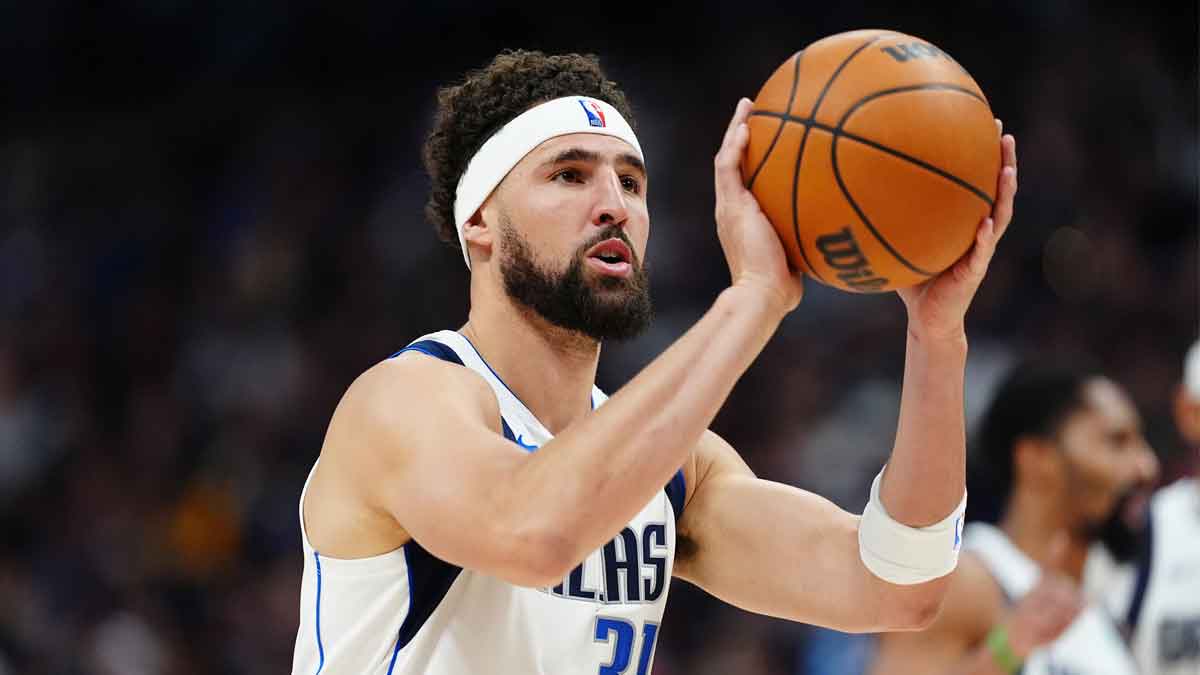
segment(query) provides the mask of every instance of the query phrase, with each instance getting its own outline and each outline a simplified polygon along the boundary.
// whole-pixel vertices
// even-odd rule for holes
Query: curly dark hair
[[[434,226],[440,239],[457,247],[458,243],[453,208],[457,184],[469,161],[489,137],[521,113],[543,102],[570,95],[584,95],[610,103],[635,129],[633,116],[625,94],[616,83],[607,79],[596,56],[575,54],[548,55],[538,51],[513,50],[500,53],[484,68],[469,72],[462,83],[441,88],[437,93],[438,105],[433,127],[424,145],[423,160],[431,181],[430,195],[425,208],[426,217]]]

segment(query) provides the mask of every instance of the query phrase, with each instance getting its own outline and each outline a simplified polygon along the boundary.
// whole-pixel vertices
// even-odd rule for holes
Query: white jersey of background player
[[[1122,566],[1113,571],[1108,569],[1111,563],[1101,550],[1089,560],[1090,587],[1106,595],[1110,611],[1124,622],[1131,639],[1133,651],[1142,675],[1200,675],[1200,480],[1189,476],[1157,491],[1151,500],[1150,517],[1144,549],[1136,564]],[[1200,345],[1199,341],[1189,350],[1185,362],[1183,382],[1176,394],[1175,421],[1181,437],[1193,453],[1200,451]]]
[[[731,389],[802,294],[801,276],[789,270],[780,241],[742,182],[738,164],[748,141],[749,100],[740,100],[715,161],[718,230],[733,282],[690,330],[605,403],[593,384],[602,340],[632,336],[650,319],[643,264],[649,232],[645,162],[622,95],[589,57],[504,53],[460,86],[445,90],[425,155],[433,184],[428,212],[446,238],[458,238],[471,274],[469,319],[458,331],[434,334],[360,375],[340,401],[301,501],[305,564],[293,673],[609,675],[650,671],[670,576],[680,576],[747,610],[856,632],[920,627],[936,613],[958,550],[954,535],[964,507],[962,385],[966,351],[963,317],[1010,216],[1016,184],[1014,140],[1005,135],[996,209],[980,226],[975,247],[951,270],[901,295],[909,314],[909,339],[899,430],[890,461],[861,519],[810,493],[757,478],[728,444],[706,429]]]
[[[1117,624],[1102,605],[1091,603],[1086,605],[1060,635],[1029,653],[1021,669],[1022,675],[1139,675]],[[964,532],[964,548],[979,558],[1008,601],[1014,603],[1027,596],[1034,588],[1042,576],[1041,566],[1015,546],[1002,530],[989,524],[977,522],[968,524]]]

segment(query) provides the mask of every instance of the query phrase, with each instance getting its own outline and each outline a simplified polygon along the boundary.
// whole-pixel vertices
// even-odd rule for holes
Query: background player
[[[964,534],[966,552],[949,588],[943,612],[925,633],[882,636],[874,674],[1004,673],[1020,671],[1028,675],[1071,673],[1078,675],[1136,673],[1117,626],[1099,606],[1085,606],[1078,587],[1089,545],[1100,539],[1119,557],[1128,558],[1136,552],[1136,527],[1145,513],[1144,496],[1157,476],[1157,460],[1143,438],[1137,411],[1119,386],[1094,371],[1024,364],[1014,369],[1000,387],[980,426],[981,473],[987,475],[1006,504],[998,527],[981,522],[969,523]]]
[[[472,275],[469,321],[457,332],[434,333],[358,378],[337,408],[301,503],[307,555],[294,672],[494,672],[610,673],[648,669],[671,573],[747,610],[858,632],[918,628],[935,615],[955,558],[965,496],[962,384],[966,350],[963,317],[1009,220],[1016,183],[1014,140],[1006,135],[995,215],[981,224],[973,250],[943,275],[900,294],[909,314],[905,381],[895,448],[861,520],[813,494],[757,478],[729,445],[706,428],[733,386],[802,295],[801,278],[788,269],[779,240],[741,180],[738,163],[747,142],[748,100],[740,100],[715,159],[716,221],[732,281],[701,320],[606,403],[593,386],[601,340],[633,335],[649,318],[643,263],[649,231],[646,169],[622,94],[588,58],[520,52],[502,55],[462,85],[444,90],[427,155],[433,181],[432,218],[459,240]]]
[[[1200,672],[1200,484],[1193,474],[1156,491],[1150,503],[1150,519],[1137,563],[1124,565],[1113,575],[1104,574],[1105,565],[1093,566],[1089,558],[1089,574],[1100,572],[1100,578],[1089,580],[1089,585],[1104,593],[1114,615],[1123,622],[1131,640],[1133,653],[1142,675],[1193,675]],[[1190,454],[1193,465],[1200,456],[1200,341],[1187,352],[1182,380],[1175,394],[1174,417],[1177,429]],[[1103,551],[1097,551],[1095,557],[1103,557]]]

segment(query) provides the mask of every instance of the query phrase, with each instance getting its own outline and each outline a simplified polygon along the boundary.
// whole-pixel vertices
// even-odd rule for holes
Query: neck
[[[1064,496],[1032,490],[1018,490],[1013,493],[1008,509],[999,526],[1019,549],[1043,568],[1053,567],[1078,581],[1082,579],[1083,570],[1090,543],[1084,535],[1071,525],[1062,507]],[[1059,560],[1052,561],[1052,543],[1062,532],[1067,538],[1065,555]]]
[[[468,320],[461,330],[472,342],[481,355],[519,399],[552,434],[557,434],[592,409],[591,394],[599,360],[600,344],[589,337],[551,325],[531,310],[514,302],[500,287],[472,283],[472,304]]]

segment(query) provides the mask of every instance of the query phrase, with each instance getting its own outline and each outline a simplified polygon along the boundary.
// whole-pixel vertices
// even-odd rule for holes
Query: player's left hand
[[[1006,231],[1013,215],[1013,202],[1017,187],[1017,164],[1015,138],[1011,135],[1001,135],[1002,166],[998,181],[997,194],[991,215],[983,220],[978,228],[974,244],[954,265],[935,277],[914,287],[896,290],[908,310],[909,332],[919,338],[947,339],[963,336],[965,313],[984,278],[998,242]],[[1002,122],[996,119],[998,131],[1002,132]]]

